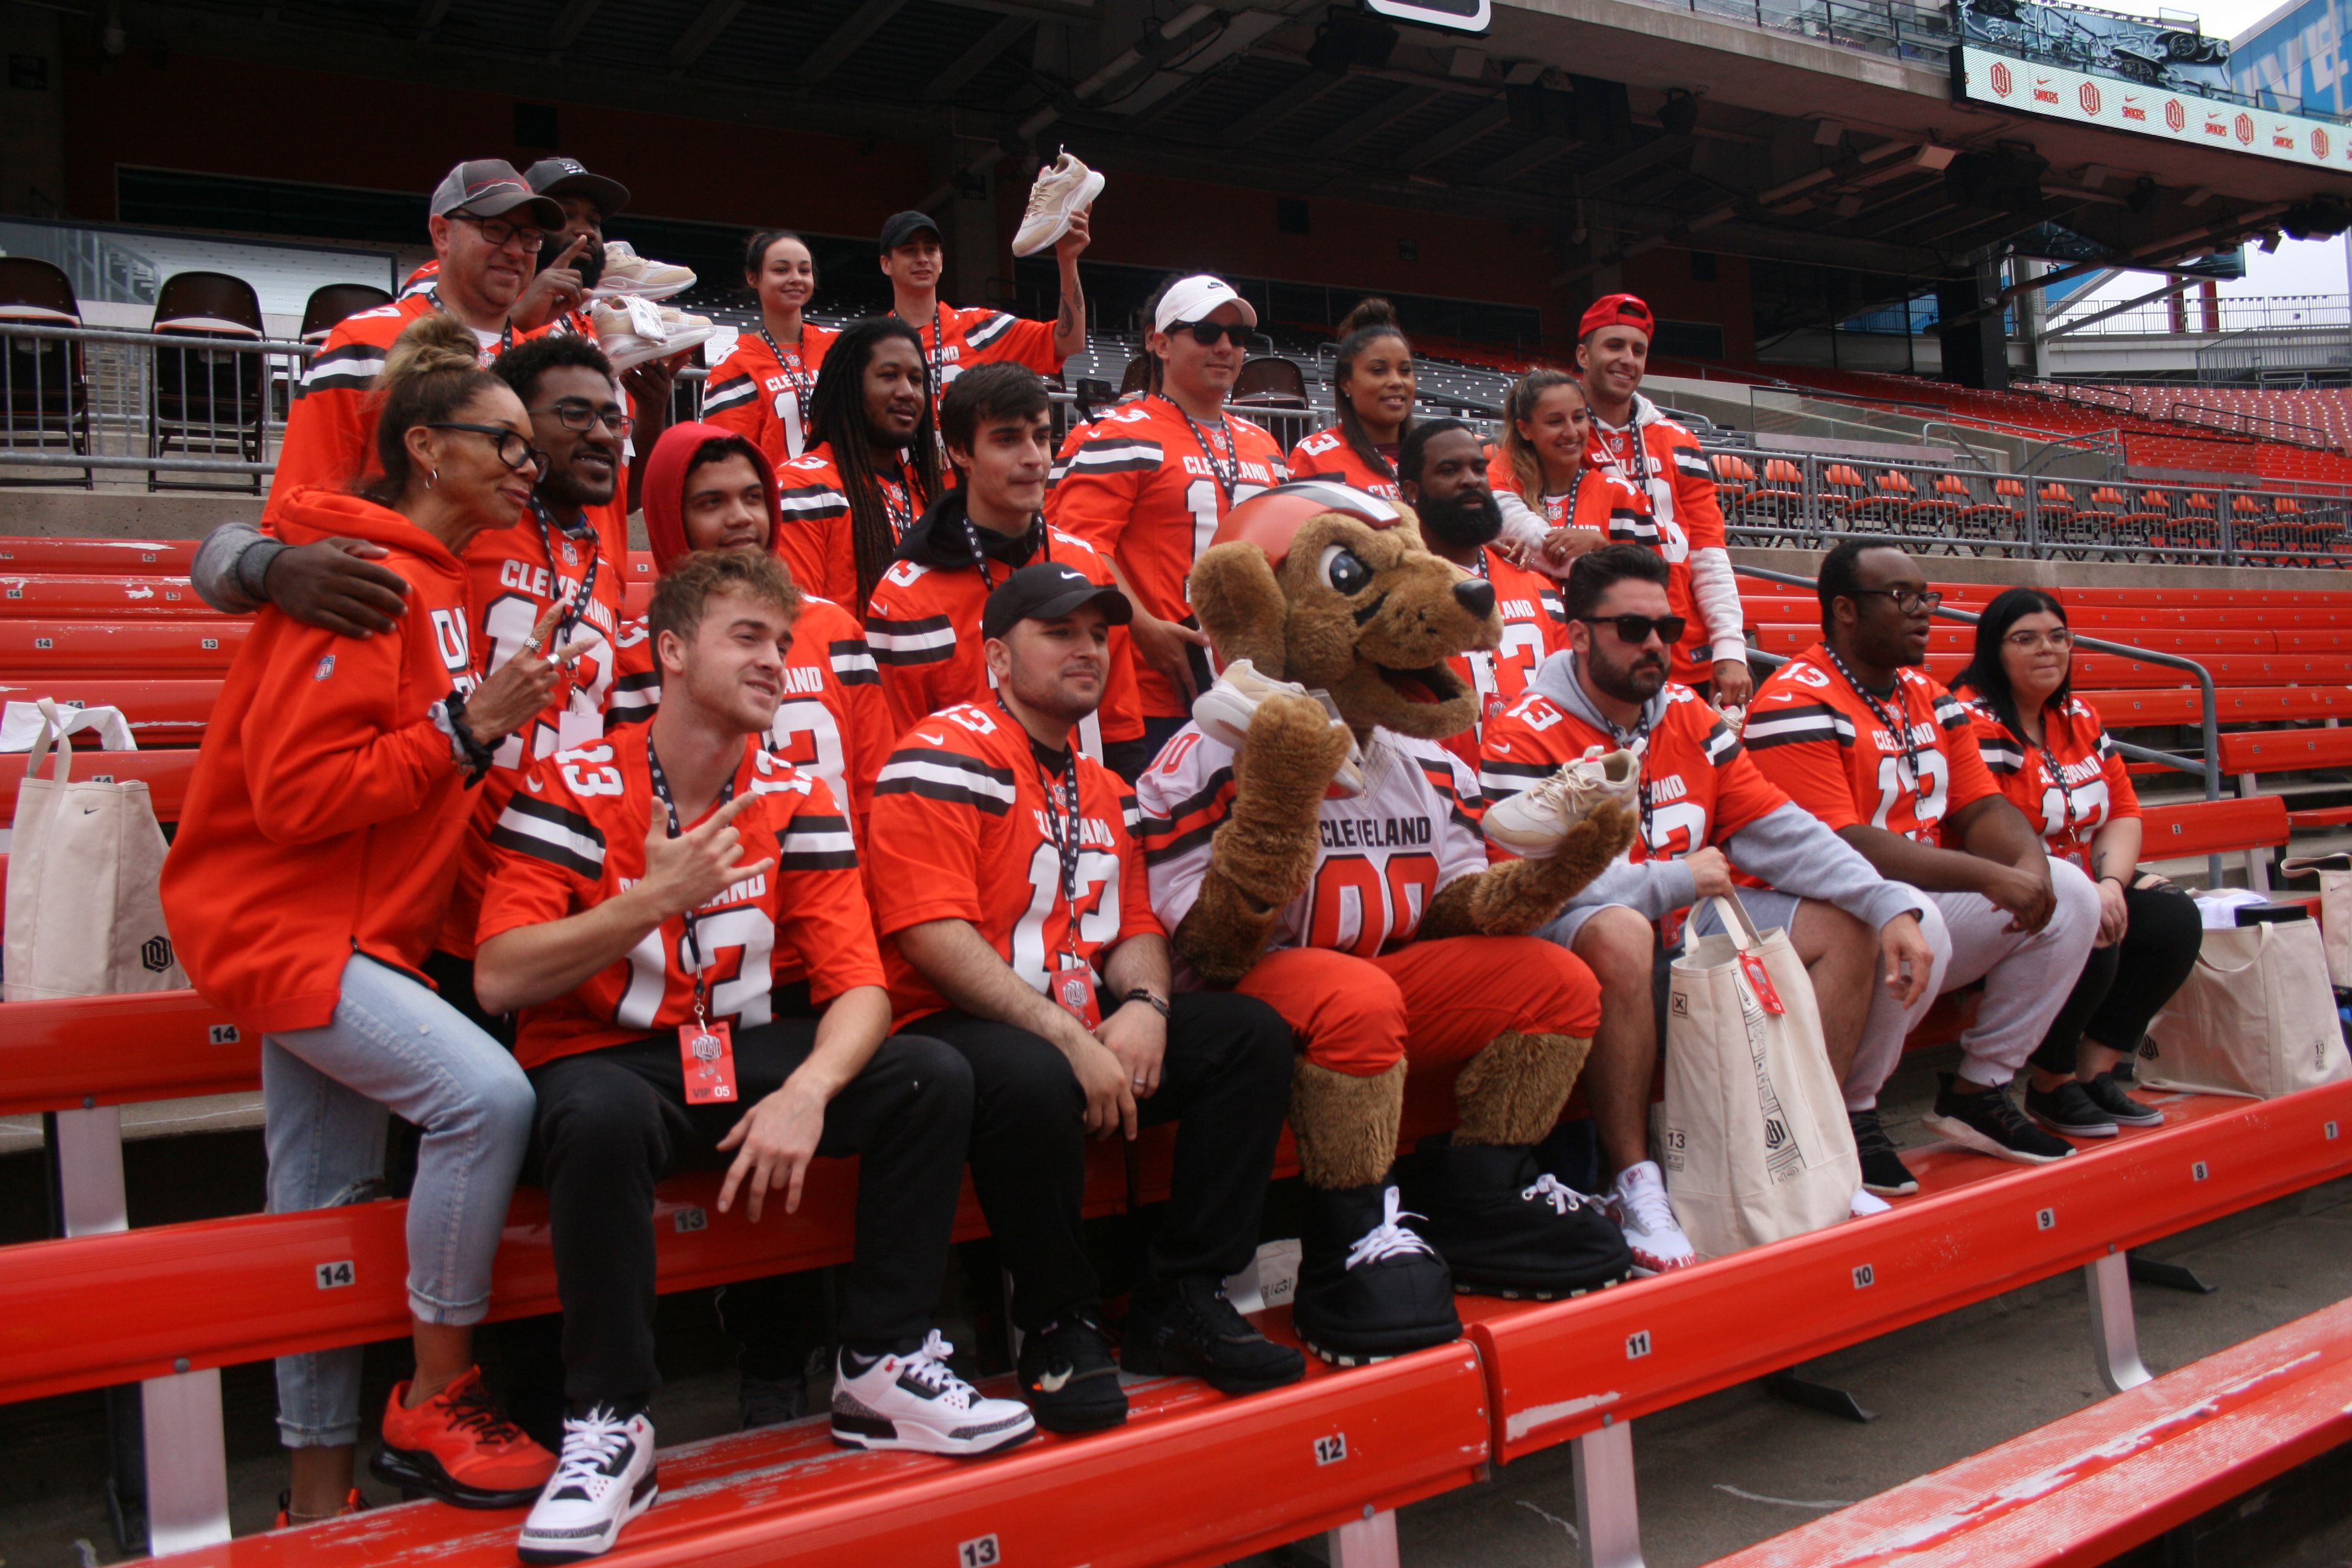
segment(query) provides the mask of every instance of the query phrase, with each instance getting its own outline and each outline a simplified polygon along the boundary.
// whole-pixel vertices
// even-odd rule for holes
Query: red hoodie
[[[296,622],[274,607],[262,609],[222,687],[160,883],[173,942],[197,991],[247,1029],[268,1034],[328,1025],[339,1001],[342,971],[354,951],[414,973],[439,929],[474,796],[432,711],[450,691],[476,685],[467,634],[467,570],[440,542],[393,510],[333,489],[310,486],[289,494],[278,510],[280,536],[295,545],[338,535],[370,540],[391,552],[383,563],[412,584],[410,605],[391,631],[355,640]]]
[[[861,845],[873,784],[895,738],[878,673],[860,621],[842,606],[814,593],[803,583],[803,601],[785,672],[785,696],[766,742],[768,749],[824,779],[836,799],[846,804]],[[709,424],[684,424],[665,430],[646,462],[640,503],[657,573],[688,552],[681,506],[688,461],[707,440],[739,437],[737,432]],[[617,676],[607,722],[613,728],[650,718],[659,700],[660,670],[642,618],[624,629],[618,647]],[[755,448],[754,464],[766,494],[771,549],[779,536],[778,486],[769,458]]]

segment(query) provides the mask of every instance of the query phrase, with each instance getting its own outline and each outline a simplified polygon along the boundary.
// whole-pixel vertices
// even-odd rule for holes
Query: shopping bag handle
[[[1736,892],[1729,895],[1715,896],[1711,899],[1725,929],[1738,951],[1745,952],[1761,949],[1764,940]]]
[[[2252,927],[2223,928],[2232,930],[2252,930],[2258,931],[2256,952],[2242,964],[2230,967],[2215,963],[2207,957],[2201,946],[2196,962],[2198,967],[2217,974],[2232,975],[2245,973],[2257,967],[2262,961],[2263,952],[2272,939],[2273,926],[2268,922],[2258,922]]]
[[[49,751],[54,734],[56,744],[52,775],[56,782],[63,783],[68,780],[72,748],[66,738],[73,729],[79,727],[83,715],[78,709],[71,719],[61,718],[54,700],[44,696],[36,703],[43,720],[43,726],[29,752],[24,776],[29,780],[37,775],[45,754]]]

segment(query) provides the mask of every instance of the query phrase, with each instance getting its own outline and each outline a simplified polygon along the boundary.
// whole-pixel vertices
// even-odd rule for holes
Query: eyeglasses
[[[543,476],[551,460],[547,453],[531,446],[520,434],[502,426],[474,423],[454,422],[428,422],[423,427],[430,429],[464,431],[480,435],[491,439],[498,458],[506,467],[518,471],[530,468]]]
[[[1622,614],[1612,616],[1584,616],[1577,618],[1591,626],[1612,626],[1619,638],[1631,647],[1644,644],[1654,630],[1663,644],[1671,647],[1680,642],[1687,627],[1686,617],[1671,615],[1654,617],[1633,614]]]
[[[1944,595],[1938,591],[1922,591],[1904,589],[1857,589],[1848,591],[1852,596],[1880,595],[1889,597],[1900,612],[1907,616],[1916,616],[1932,612],[1943,604]]]
[[[581,401],[563,401],[545,408],[530,410],[533,415],[552,414],[564,428],[580,433],[588,433],[597,423],[602,423],[618,436],[625,437],[633,431],[635,421],[616,405],[609,405],[600,408]]]
[[[2061,626],[2043,633],[2031,631],[2011,632],[2003,639],[2006,646],[2023,651],[2030,651],[2044,647],[2062,651],[2071,648],[2074,640],[2068,628]]]
[[[1250,329],[1241,323],[1225,323],[1204,320],[1195,321],[1172,323],[1169,330],[1171,336],[1180,331],[1188,331],[1195,341],[1202,346],[1213,348],[1222,341],[1229,338],[1236,348],[1247,348]]]
[[[541,248],[546,235],[543,230],[498,218],[487,217],[457,210],[447,215],[450,218],[462,220],[475,225],[487,243],[495,247],[502,247],[519,241],[527,248],[535,251]]]

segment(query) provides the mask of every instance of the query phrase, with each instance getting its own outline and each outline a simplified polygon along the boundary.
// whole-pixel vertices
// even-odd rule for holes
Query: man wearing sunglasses
[[[1135,608],[1129,629],[1147,744],[1153,753],[1190,721],[1192,700],[1209,682],[1206,636],[1191,624],[1185,579],[1232,507],[1287,478],[1284,449],[1265,429],[1227,412],[1225,405],[1258,319],[1255,309],[1221,279],[1197,274],[1168,284],[1150,308],[1150,395],[1107,411],[1073,452],[1046,501],[1048,523],[1084,540],[1108,562]]]
[[[1569,649],[1542,662],[1518,700],[1486,726],[1480,776],[1489,842],[1507,854],[1526,826],[1531,853],[1556,833],[1557,805],[1546,799],[1545,784],[1591,749],[1640,748],[1639,829],[1629,853],[1593,880],[1542,935],[1569,947],[1591,968],[1601,986],[1601,1018],[1581,1079],[1612,1184],[1606,1200],[1642,1270],[1664,1273],[1695,1262],[1695,1251],[1675,1218],[1659,1166],[1648,1157],[1648,1100],[1659,1050],[1654,970],[1696,900],[1731,892],[1733,868],[1768,884],[1769,917],[1755,889],[1741,891],[1761,922],[1783,927],[1811,977],[1832,1065],[1845,1069],[1881,986],[1898,1020],[1921,1015],[1933,999],[1933,957],[1918,923],[1927,901],[1914,889],[1883,879],[1867,860],[1762,776],[1733,731],[1687,687],[1668,681],[1670,652],[1690,630],[1671,609],[1667,563],[1643,546],[1621,542],[1578,558],[1565,581]]]
[[[1982,761],[1966,709],[1925,670],[1932,613],[1940,602],[1917,564],[1892,540],[1843,540],[1824,558],[1818,581],[1823,637],[1766,680],[1749,713],[1744,739],[1763,773],[1887,877],[1924,890],[1931,906],[1922,918],[1944,990],[1986,980],[1982,1002],[1961,1040],[1963,1058],[1958,1075],[1946,1075],[1927,1127],[1962,1146],[2013,1162],[2041,1164],[2073,1154],[2073,1145],[2033,1126],[2008,1097],[2006,1086],[2025,1063],[2065,1001],[2098,932],[2100,905],[2095,887],[2078,868],[2046,857],[2040,836],[2002,795]],[[1867,1187],[1885,1195],[1917,1190],[1876,1115],[1877,1092],[1898,1061],[1906,1031],[1876,1006],[1843,1085]]]

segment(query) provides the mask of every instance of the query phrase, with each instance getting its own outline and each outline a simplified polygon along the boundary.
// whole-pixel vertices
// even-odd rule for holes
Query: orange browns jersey
[[[1507,467],[1490,452],[1490,475],[1496,489],[1517,495],[1552,528],[1575,527],[1592,529],[1607,533],[1612,542],[1630,540],[1640,542],[1655,542],[1641,497],[1625,482],[1608,470],[1589,466],[1580,471],[1575,486],[1567,494],[1528,496],[1522,492]]]
[[[1621,479],[1633,492],[1643,521],[1612,525],[1611,539],[1629,538],[1650,545],[1668,560],[1673,613],[1685,616],[1691,626],[1672,657],[1673,679],[1685,682],[1708,682],[1714,678],[1710,635],[1692,588],[1688,557],[1694,550],[1726,547],[1727,538],[1713,474],[1695,435],[1673,419],[1653,417],[1617,430],[1593,420],[1586,462]]]
[[[965,370],[980,364],[1006,361],[1024,364],[1043,376],[1057,376],[1065,361],[1053,350],[1054,322],[1024,319],[986,307],[960,308],[939,304],[935,320],[914,321],[931,374],[935,420],[938,403],[947,385]]]
[[[1478,766],[1482,728],[1524,691],[1536,668],[1546,657],[1568,646],[1562,607],[1556,583],[1548,577],[1517,565],[1490,547],[1480,552],[1486,577],[1495,588],[1497,610],[1503,621],[1503,638],[1497,650],[1475,650],[1448,659],[1456,676],[1470,685],[1479,699],[1479,719],[1471,728],[1441,742],[1475,769]]]
[[[331,331],[296,387],[264,512],[264,524],[274,524],[283,498],[310,484],[347,490],[362,474],[374,470],[376,411],[370,395],[394,340],[411,322],[438,309],[428,287],[390,303],[347,318]],[[509,346],[544,333],[543,329],[513,331]],[[502,351],[496,343],[481,352],[486,366]]]
[[[583,641],[592,629],[602,640],[572,663],[570,676],[546,710],[499,745],[478,794],[440,946],[458,957],[471,957],[482,892],[492,858],[488,836],[529,762],[600,738],[616,673],[629,552],[624,500],[617,501],[586,514],[593,531],[580,538],[551,526],[543,535],[537,511],[529,509],[513,527],[479,532],[466,550],[472,642],[485,677],[504,666],[520,648],[541,616],[562,597],[577,597],[593,565],[593,582],[568,639]]]
[[[992,561],[988,578],[971,567],[943,568],[901,558],[883,575],[868,605],[866,636],[880,677],[893,733],[901,732],[919,720],[961,703],[984,701],[993,686],[982,656],[981,616],[992,583],[1002,583],[1012,566]],[[1136,740],[1144,733],[1136,692],[1134,664],[1125,627],[1109,630],[1109,662],[1100,705],[1080,729],[1097,731],[1082,748],[1099,760],[1100,742]],[[1099,555],[1079,539],[1049,527],[1039,559],[1066,563],[1097,584],[1110,585],[1115,579]]]
[[[1439,889],[1487,866],[1485,841],[1475,817],[1481,806],[1474,772],[1458,758],[1434,744],[1376,729],[1364,751],[1365,793],[1353,799],[1325,798],[1318,816],[1319,853],[1309,888],[1281,910],[1270,943],[1275,948],[1309,946],[1370,957],[1412,938]],[[1195,902],[1212,855],[1212,835],[1227,816],[1234,791],[1232,751],[1190,724],[1175,735],[1137,783],[1154,910],[1166,928],[1175,930]]]
[[[1026,731],[994,704],[956,705],[919,721],[902,735],[876,787],[870,878],[897,1024],[950,1006],[903,955],[891,935],[924,921],[950,919],[970,922],[1023,981],[1044,994],[1066,954],[1097,971],[1101,952],[1137,934],[1159,934],[1143,864],[1131,838],[1136,805],[1124,783],[1091,758],[1076,754],[1080,809],[1075,919],[1062,882],[1062,857],[1052,836],[1047,791],[1055,810],[1065,809],[1066,774],[1047,781]]]
[[[724,356],[711,367],[701,406],[700,419],[743,435],[764,451],[776,468],[803,454],[806,445],[807,406],[824,353],[838,332],[804,321],[799,343],[778,353],[759,331],[740,332]]]
[[[780,518],[776,549],[802,590],[843,605],[857,603],[857,576],[850,504],[829,445],[820,442],[798,458],[777,467],[776,479]],[[895,542],[918,518],[929,500],[918,488],[912,468],[901,465],[896,472],[883,471],[876,476]]]
[[[1045,504],[1049,522],[1084,540],[1118,564],[1144,607],[1160,618],[1182,621],[1191,614],[1185,583],[1193,563],[1234,504],[1286,479],[1287,469],[1279,446],[1265,429],[1228,411],[1225,417],[1236,459],[1230,493],[1216,472],[1226,461],[1226,446],[1213,430],[1200,431],[1172,402],[1156,395],[1105,411],[1071,458]],[[1189,705],[1158,671],[1138,660],[1135,676],[1145,717],[1185,717]]]
[[[2000,792],[1985,766],[1967,710],[1944,686],[1916,667],[1900,669],[1893,699],[1878,704],[1909,729],[1916,769],[1906,763],[1901,738],[1880,722],[1870,705],[1836,668],[1819,643],[1776,670],[1758,689],[1748,713],[1742,742],[1768,779],[1834,830],[1863,823],[1930,845],[1940,844],[1940,824],[1948,815]]]
[[[2043,837],[2048,855],[2070,860],[2089,874],[2091,840],[2108,821],[2142,815],[2125,760],[2106,733],[2095,708],[2079,698],[2071,698],[2063,711],[2044,711],[2044,747],[2036,747],[2013,735],[1988,706],[1965,690],[1959,693],[1970,717],[1981,758],[2000,790]]]
[[[1664,710],[1647,738],[1642,768],[1651,804],[1629,853],[1632,860],[1678,858],[1727,837],[1788,803],[1789,797],[1767,779],[1743,749],[1741,740],[1688,687],[1668,684]],[[1621,740],[1537,691],[1529,691],[1486,727],[1479,784],[1489,805],[1535,785],[1594,746],[1613,751]]]
[[[1294,480],[1320,479],[1340,483],[1390,500],[1401,499],[1401,488],[1392,472],[1382,472],[1367,464],[1347,438],[1343,430],[1336,426],[1306,437],[1291,452],[1287,460],[1288,477]]]
[[[809,979],[811,1002],[821,1005],[853,988],[884,982],[848,826],[824,784],[771,755],[748,738],[732,788],[760,799],[734,819],[743,863],[775,860],[772,868],[746,877],[696,910],[693,934],[703,962],[707,1016],[740,1029],[770,1022],[775,969],[788,963]],[[645,875],[645,838],[660,808],[651,788],[644,731],[635,731],[535,762],[492,830],[497,857],[483,909],[479,940],[579,913],[614,897]],[[561,999],[520,1011],[515,1056],[526,1067],[673,1029],[694,1021],[695,973],[684,916],[671,916],[625,955]]]
[[[874,782],[895,735],[873,654],[857,622],[836,604],[804,595],[784,673],[785,693],[765,740],[766,750],[824,783],[836,802],[847,801],[861,840]],[[616,689],[608,711],[608,725],[615,731],[650,721],[661,700],[661,671],[643,617],[623,627]]]

